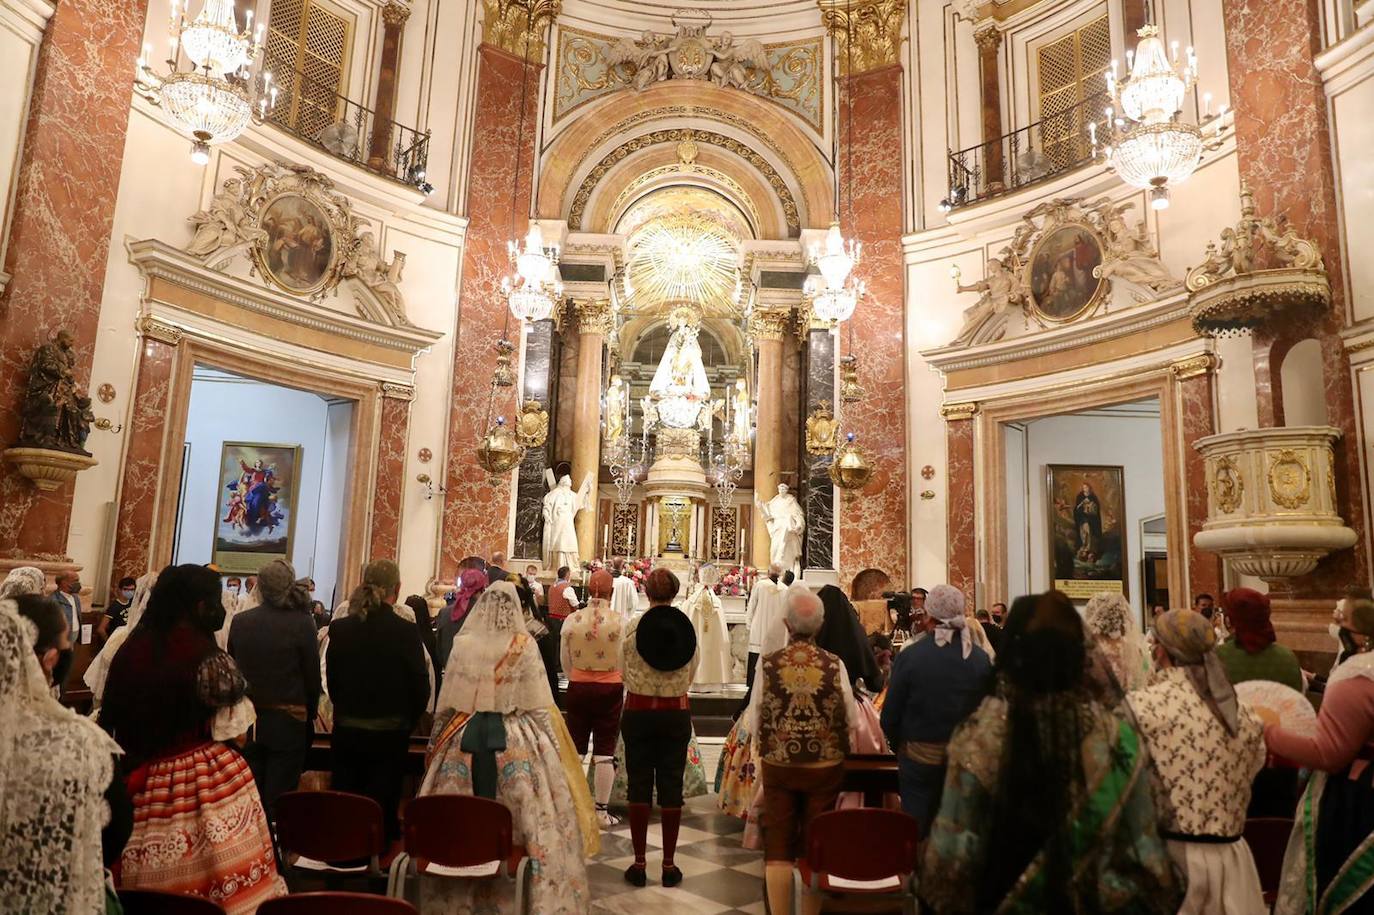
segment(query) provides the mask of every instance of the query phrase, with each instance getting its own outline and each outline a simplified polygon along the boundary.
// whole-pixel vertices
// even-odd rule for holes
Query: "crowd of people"
[[[465,794],[503,802],[532,861],[531,912],[586,913],[592,905],[586,865],[624,802],[633,854],[623,876],[631,886],[678,886],[685,875],[674,859],[685,800],[702,780],[688,695],[704,661],[696,614],[718,612],[665,567],[648,573],[644,612],[623,567],[594,570],[581,590],[563,568],[548,589],[496,556],[464,560],[455,590],[434,616],[424,597],[401,598],[400,569],[389,559],[369,562],[349,599],[327,614],[289,563],[274,559],[245,581],[193,564],[123,581],[92,636],[101,648],[82,678],[92,691],[93,715],[85,718],[58,701],[81,622],[79,581],[67,575],[51,590],[39,569],[15,568],[0,588],[0,894],[28,913],[104,912],[118,885],[205,896],[235,914],[287,892],[271,826],[278,797],[299,787],[315,735],[329,733],[331,788],[376,799],[390,839],[399,837],[411,737],[429,734],[418,795]],[[1374,766],[1374,598],[1352,591],[1332,617],[1338,652],[1312,733],[1263,722],[1234,687],[1257,680],[1304,693],[1311,677],[1274,635],[1268,596],[1243,588],[1155,614],[1144,633],[1121,594],[1096,594],[1082,611],[1054,590],[973,612],[964,593],[946,584],[918,590],[874,633],[857,610],[884,585],[861,575],[848,595],[832,584],[815,591],[774,566],[748,598],[748,693],[721,756],[716,786],[721,809],[746,820],[743,843],[763,850],[765,893],[772,911],[791,910],[792,869],[817,814],[859,802],[843,792],[844,762],[851,754],[894,754],[898,791],[889,804],[911,816],[922,839],[916,891],[926,911],[951,914],[995,912],[1253,913],[1266,911],[1255,861],[1243,835],[1248,816],[1297,814],[1275,912],[1374,912]],[[424,912],[510,911],[513,885],[421,877],[419,895]],[[656,805],[662,868],[650,876],[646,849]]]

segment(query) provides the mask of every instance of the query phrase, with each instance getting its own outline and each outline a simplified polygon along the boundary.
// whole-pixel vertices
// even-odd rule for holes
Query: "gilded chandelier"
[[[1204,143],[1199,127],[1180,120],[1185,94],[1197,78],[1197,58],[1190,46],[1181,62],[1177,41],[1167,49],[1156,25],[1147,24],[1138,31],[1140,39],[1132,60],[1128,60],[1130,76],[1118,81],[1116,60],[1105,77],[1115,108],[1108,108],[1109,136],[1106,154],[1109,164],[1126,183],[1150,191],[1151,206],[1156,210],[1168,208],[1170,188],[1189,178],[1198,165]]]
[[[147,61],[151,46],[145,45],[137,65],[135,86],[150,100],[164,109],[180,131],[192,138],[191,160],[200,165],[208,163],[210,146],[235,140],[256,117],[264,118],[275,102],[278,91],[268,71],[262,67],[263,27],[260,22],[254,34],[252,23],[253,10],[246,10],[246,27],[239,32],[234,0],[206,0],[198,15],[188,24],[189,1],[172,0],[169,24],[168,72],[164,75],[155,74]],[[182,54],[190,64],[183,70]]]
[[[563,288],[558,271],[559,249],[556,244],[546,246],[541,228],[537,222],[532,221],[522,243],[511,240],[508,244],[508,253],[516,275],[503,278],[502,289],[513,315],[522,321],[535,322],[549,318],[562,296]]]
[[[809,252],[808,265],[819,271],[819,277],[814,274],[807,279],[804,294],[809,297],[814,313],[820,320],[835,324],[849,319],[867,290],[864,282],[852,274],[860,262],[862,250],[862,242],[844,239],[838,222],[833,222],[827,233],[823,246],[813,246]]]

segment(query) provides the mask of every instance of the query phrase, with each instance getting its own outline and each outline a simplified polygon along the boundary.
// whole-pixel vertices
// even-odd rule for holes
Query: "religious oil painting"
[[[1128,592],[1125,570],[1126,523],[1123,468],[1119,466],[1084,465],[1047,465],[1051,577],[1054,587],[1076,600],[1084,600],[1101,591]]]
[[[222,447],[213,562],[225,573],[250,574],[272,559],[289,559],[293,538],[301,457],[301,446],[234,442],[225,442]]]
[[[1064,223],[1046,233],[1036,245],[1030,256],[1029,269],[1030,300],[1039,316],[1050,322],[1065,322],[1083,315],[1102,298],[1106,281],[1093,276],[1095,269],[1101,265],[1103,257],[1102,244],[1096,232],[1089,226],[1077,223]]]
[[[260,243],[259,258],[262,267],[273,282],[290,292],[306,295],[319,289],[326,280],[335,254],[328,216],[316,203],[299,194],[283,194],[270,201],[263,211],[260,224],[267,238]]]

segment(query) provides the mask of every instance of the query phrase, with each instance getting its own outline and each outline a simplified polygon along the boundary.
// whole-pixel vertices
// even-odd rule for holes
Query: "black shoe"
[[[669,888],[678,886],[683,881],[683,873],[677,866],[666,866],[663,868],[661,882],[662,886]]]
[[[632,863],[624,872],[624,877],[627,882],[636,887],[642,887],[646,886],[647,880],[646,869],[645,865]]]

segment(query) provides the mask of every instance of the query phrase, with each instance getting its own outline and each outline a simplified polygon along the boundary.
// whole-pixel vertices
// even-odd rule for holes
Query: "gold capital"
[[[975,42],[981,52],[988,53],[996,51],[1003,42],[1003,33],[995,24],[974,33]]]
[[[137,321],[137,330],[143,337],[155,340],[173,347],[179,345],[183,336],[182,329],[174,325],[152,315],[145,314]]]
[[[596,334],[604,336],[608,335],[612,328],[612,314],[609,299],[585,299],[574,301],[572,306],[577,318],[577,328],[579,334]]]
[[[977,412],[979,405],[975,402],[964,402],[960,403],[952,403],[943,405],[940,410],[941,416],[948,422],[971,420]]]
[[[410,5],[399,0],[388,0],[381,10],[384,25],[390,27],[398,27],[404,25],[411,13]]]
[[[1182,380],[1208,374],[1217,366],[1218,361],[1215,355],[1209,352],[1205,352],[1173,363],[1169,368],[1177,380]]]
[[[749,336],[755,340],[781,341],[789,325],[792,321],[792,313],[790,309],[771,309],[755,308],[749,318],[747,331]]]
[[[542,63],[547,29],[561,12],[561,0],[483,0],[484,15],[483,24],[483,42],[501,49],[513,55],[525,58],[531,63]]]
[[[413,401],[415,390],[413,386],[394,382],[380,382],[381,397],[385,398],[406,401]]]
[[[823,22],[828,32],[836,38],[838,63],[842,75],[852,75],[895,64],[899,61],[902,38],[902,27],[906,12],[906,0],[818,0]]]

